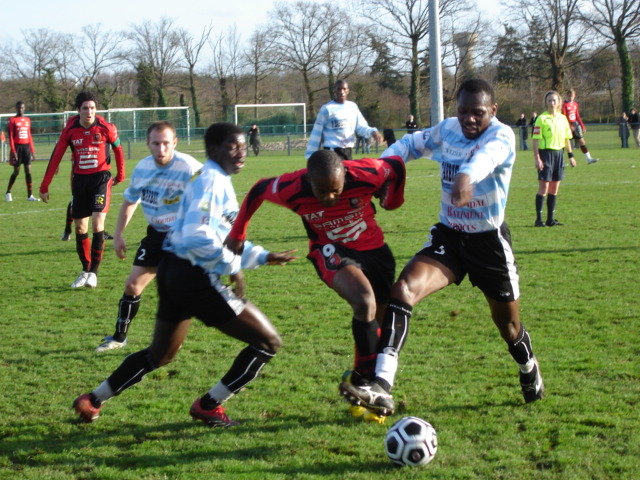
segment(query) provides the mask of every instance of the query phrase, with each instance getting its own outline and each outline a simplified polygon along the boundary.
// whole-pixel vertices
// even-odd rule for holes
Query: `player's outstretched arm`
[[[288,263],[297,259],[299,257],[291,255],[297,251],[296,249],[280,252],[270,252],[267,257],[267,265],[284,265]]]

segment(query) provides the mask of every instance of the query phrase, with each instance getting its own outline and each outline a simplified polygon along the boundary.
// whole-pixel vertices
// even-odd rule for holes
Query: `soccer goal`
[[[259,126],[262,134],[302,134],[306,137],[307,126],[306,107],[306,103],[281,103],[277,104],[238,104],[234,105],[234,123],[243,127],[249,127],[254,123]]]

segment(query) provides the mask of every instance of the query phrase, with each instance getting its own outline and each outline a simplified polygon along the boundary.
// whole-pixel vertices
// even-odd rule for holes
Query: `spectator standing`
[[[11,190],[20,172],[20,166],[23,165],[25,173],[25,178],[28,201],[40,201],[32,195],[32,183],[31,164],[35,157],[35,150],[31,130],[31,120],[25,114],[25,102],[19,101],[15,104],[16,110],[16,115],[8,120],[8,132],[10,151],[9,163],[13,167],[13,171],[10,177],[5,197],[6,202],[12,202],[12,197]]]
[[[534,128],[536,119],[537,119],[538,114],[534,111],[531,116],[529,123],[529,124],[531,128],[531,135],[533,135]]]
[[[345,160],[352,160],[352,150],[355,144],[355,134],[368,138],[374,138],[378,144],[384,140],[375,127],[370,127],[356,104],[348,100],[349,88],[347,81],[343,80],[338,80],[335,85],[335,96],[333,100],[323,105],[320,109],[309,139],[305,155],[307,159],[316,151],[320,149],[321,142],[324,149],[333,150]]]
[[[405,126],[407,130],[408,135],[409,134],[413,133],[418,130],[418,126],[416,122],[414,120],[414,116],[410,114],[407,119]]]
[[[619,128],[619,136],[621,140],[621,148],[629,148],[628,140],[630,135],[629,126],[629,118],[625,112],[621,112],[623,113],[618,117],[617,121]]]
[[[525,114],[521,112],[520,118],[516,121],[516,125],[519,129],[520,147],[521,150],[528,150],[528,142],[527,144],[528,137],[528,133],[527,120]]]
[[[634,141],[637,147],[640,148],[640,116],[636,108],[631,108],[629,116],[629,125],[631,128],[633,135]]]
[[[260,152],[261,141],[260,134],[260,130],[258,126],[254,122],[248,132],[249,139],[249,143],[253,151],[255,156],[258,156]]]

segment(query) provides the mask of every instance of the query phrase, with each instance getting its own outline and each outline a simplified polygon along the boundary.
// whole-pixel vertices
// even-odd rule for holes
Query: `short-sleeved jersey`
[[[344,187],[338,202],[330,207],[323,206],[314,195],[306,174],[307,168],[276,177],[261,180],[254,185],[246,196],[229,237],[238,240],[244,240],[250,219],[253,214],[265,200],[285,207],[302,217],[311,246],[338,243],[358,251],[363,251],[378,248],[385,244],[383,232],[375,220],[375,208],[371,201],[374,194],[384,185],[388,187],[384,208],[393,209],[400,207],[404,201],[405,168],[401,158],[380,158],[343,161],[346,171]]]
[[[131,203],[141,203],[145,217],[150,226],[160,232],[167,232],[177,217],[181,196],[192,177],[203,165],[190,155],[175,151],[173,158],[167,165],[159,166],[151,155],[141,160],[133,170],[130,184],[124,193],[124,198]]]
[[[580,116],[579,111],[579,104],[575,101],[569,101],[565,100],[562,107],[562,112],[566,117],[570,124],[571,123],[577,122],[583,129],[586,128]]]
[[[570,126],[566,116],[559,114],[553,116],[546,111],[537,117],[532,138],[534,140],[538,140],[538,148],[544,150],[562,150],[566,145],[566,140],[572,138],[572,134]]]
[[[52,154],[40,190],[45,194],[68,146],[72,151],[73,175],[85,175],[110,170],[110,152],[112,147],[116,161],[117,173],[115,180],[119,182],[123,181],[125,176],[124,156],[118,135],[117,128],[100,116],[96,115],[94,123],[88,128],[83,127],[80,122],[80,116],[76,115],[70,118],[61,134]]]
[[[226,275],[237,273],[241,268],[250,269],[266,263],[269,252],[245,240],[243,254],[238,256],[222,245],[237,215],[239,207],[230,176],[213,160],[209,159],[195,175],[185,188],[178,213],[178,217],[167,234],[163,248],[181,258],[187,260],[211,274]]]
[[[433,127],[422,131],[406,135],[383,152],[382,156],[400,156],[405,162],[423,156],[439,163],[442,191],[441,198],[440,221],[449,228],[470,233],[484,232],[498,229],[504,221],[506,203],[515,156],[515,136],[512,129],[494,117],[487,129],[477,139],[467,139],[463,134],[457,118],[447,118]],[[465,207],[458,207],[453,204],[451,196],[455,178],[458,173],[468,174],[474,189],[472,200]]]
[[[16,149],[15,145],[22,144],[20,145],[28,144],[32,153],[35,153],[33,141],[31,133],[31,121],[28,117],[22,116],[14,116],[9,119],[8,126],[9,141],[11,152],[15,153]]]
[[[355,144],[355,134],[365,138],[370,138],[372,133],[377,132],[377,129],[369,126],[366,120],[355,103],[347,100],[343,103],[338,103],[334,99],[321,107],[310,135],[305,156],[308,159],[313,152],[317,151],[322,143],[324,147],[335,148],[352,148]]]

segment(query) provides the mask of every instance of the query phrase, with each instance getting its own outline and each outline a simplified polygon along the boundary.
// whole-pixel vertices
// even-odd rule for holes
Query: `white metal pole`
[[[429,0],[429,17],[430,27],[429,38],[430,76],[431,126],[436,124],[443,120],[444,116],[443,111],[442,75],[440,33],[439,10],[439,0]]]

